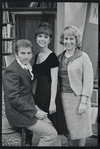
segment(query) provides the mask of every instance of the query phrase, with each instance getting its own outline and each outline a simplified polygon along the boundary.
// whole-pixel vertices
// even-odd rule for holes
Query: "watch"
[[[80,102],[83,104],[88,104],[85,102]]]

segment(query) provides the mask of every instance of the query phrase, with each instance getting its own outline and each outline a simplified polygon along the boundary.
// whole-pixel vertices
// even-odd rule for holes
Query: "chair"
[[[27,128],[22,127],[18,128],[20,127],[16,128],[18,127],[12,129],[12,128],[9,123],[6,117],[5,110],[4,96],[4,92],[2,90],[2,146],[30,146],[32,145],[32,141],[30,140],[32,140],[32,136],[33,136],[32,132],[27,129]]]
[[[21,128],[17,128],[17,131],[10,133],[3,133],[2,136],[2,146],[32,146],[32,136],[33,136],[32,132],[27,129],[23,127]]]
[[[33,133],[29,130],[26,128],[22,127],[21,130],[21,146],[32,146],[32,139]]]

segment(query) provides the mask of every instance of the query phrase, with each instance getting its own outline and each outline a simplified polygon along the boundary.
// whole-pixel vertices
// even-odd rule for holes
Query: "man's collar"
[[[20,62],[18,58],[16,58],[16,59],[20,66],[24,69],[28,69],[28,65],[25,65]]]
[[[24,69],[29,70],[29,71],[31,75],[31,80],[33,80],[33,76],[34,78],[32,71],[32,67],[29,62],[28,65],[24,65],[20,62],[18,58],[16,58],[16,60],[20,66]]]

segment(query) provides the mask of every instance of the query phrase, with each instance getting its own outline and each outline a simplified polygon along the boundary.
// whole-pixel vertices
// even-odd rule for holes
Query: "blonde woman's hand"
[[[56,106],[55,102],[52,102],[51,100],[49,108],[49,113],[52,114],[56,112]]]
[[[81,103],[80,103],[78,111],[79,114],[82,114],[86,112],[86,110],[87,104]]]

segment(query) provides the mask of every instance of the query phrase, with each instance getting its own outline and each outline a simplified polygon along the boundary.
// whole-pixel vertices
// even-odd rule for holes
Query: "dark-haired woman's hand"
[[[56,105],[54,101],[52,101],[51,103],[50,101],[49,112],[51,114],[52,114],[56,112]]]

